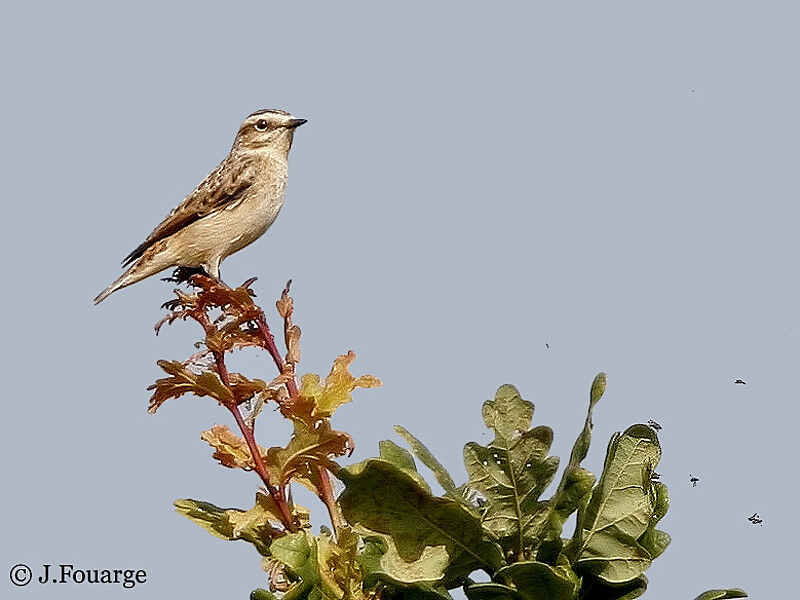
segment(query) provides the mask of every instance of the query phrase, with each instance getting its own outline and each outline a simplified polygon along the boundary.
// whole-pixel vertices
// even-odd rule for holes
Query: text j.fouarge
[[[71,564],[43,564],[41,574],[38,578],[38,582],[42,584],[103,584],[120,585],[124,588],[129,589],[134,587],[138,584],[144,584],[147,580],[147,572],[142,569],[110,569],[88,568],[77,568]]]

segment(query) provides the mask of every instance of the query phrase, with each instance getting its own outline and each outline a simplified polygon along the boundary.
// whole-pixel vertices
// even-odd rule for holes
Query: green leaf
[[[432,454],[425,445],[404,428],[396,425],[394,428],[395,432],[402,436],[410,446],[413,453],[426,467],[432,471],[437,481],[449,496],[454,497],[459,497],[458,492],[450,474]]]
[[[285,564],[295,583],[282,596],[282,600],[335,600],[363,598],[361,590],[361,576],[356,564],[356,549],[358,541],[357,536],[346,528],[341,528],[338,542],[325,534],[316,537],[306,531],[290,534],[275,540],[271,546],[272,558]]]
[[[554,567],[537,561],[527,561],[512,564],[498,571],[493,579],[506,583],[480,583],[468,585],[464,588],[465,593],[470,600],[493,600],[498,599],[533,600],[571,600],[578,591],[580,584],[579,578],[567,567]]]
[[[591,433],[593,426],[592,418],[594,409],[596,405],[602,397],[606,388],[606,374],[601,372],[594,379],[590,389],[590,395],[589,406],[583,429],[576,440],[570,458],[570,465],[577,465],[585,459],[588,454],[591,440]]]
[[[423,551],[419,559],[410,562],[403,559],[399,554],[391,536],[373,533],[364,539],[364,547],[358,557],[358,561],[364,574],[365,586],[369,588],[374,587],[379,582],[402,586],[425,584],[434,584],[442,579],[449,562],[449,556],[444,546],[427,546]]]
[[[543,530],[534,533],[538,538],[547,540],[551,544],[560,545],[563,526],[569,516],[588,501],[588,497],[594,486],[596,479],[592,473],[579,465],[587,456],[591,441],[593,411],[606,389],[606,373],[599,373],[594,379],[590,389],[588,410],[584,425],[573,446],[568,463],[563,474],[557,490],[548,503],[548,517],[543,523]]]
[[[580,508],[583,502],[587,500],[595,485],[596,479],[594,474],[579,466],[573,469],[567,468],[562,477],[559,489],[550,500],[552,511],[548,524],[554,537],[560,537],[564,524],[571,514]]]
[[[322,534],[316,538],[318,553],[318,569],[323,586],[330,590],[328,594],[336,599],[343,598],[354,600],[358,598],[364,598],[363,591],[364,578],[358,562],[358,550],[360,538],[350,527],[342,526],[338,528],[335,540],[332,534]]]
[[[519,392],[513,385],[506,384],[499,387],[493,400],[485,401],[481,410],[486,427],[496,432],[496,436],[509,440],[514,439],[530,428],[534,409],[533,403],[521,399]]]
[[[695,600],[725,600],[733,598],[743,598],[748,596],[746,592],[739,588],[732,588],[730,589],[716,589],[707,591],[699,595]]]
[[[379,458],[392,464],[402,471],[410,476],[422,487],[430,492],[430,487],[421,475],[418,473],[414,459],[411,453],[389,440],[379,441]]]
[[[523,596],[515,590],[505,585],[496,583],[475,583],[464,587],[464,592],[469,600],[525,600]]]
[[[664,552],[671,542],[671,536],[663,531],[649,528],[638,541],[641,546],[646,549],[652,560],[656,558]]]
[[[382,600],[453,600],[447,589],[441,586],[433,586],[426,584],[416,584],[411,586],[404,586],[382,585],[379,596]]]
[[[554,567],[540,562],[530,561],[514,563],[500,570],[495,577],[499,580],[509,580],[520,593],[529,600],[570,600],[578,590],[581,580],[567,567]]]
[[[428,548],[444,547],[452,563],[457,562],[465,571],[463,577],[478,568],[493,572],[503,564],[502,551],[487,531],[482,528],[479,520],[458,502],[445,498],[435,497],[417,483],[413,478],[390,463],[379,459],[371,459],[339,471],[337,475],[346,486],[339,499],[344,517],[353,526],[390,537],[401,560],[409,564],[420,560]]]
[[[302,598],[307,598],[314,589],[319,587],[320,581],[317,565],[317,547],[315,537],[304,531],[293,533],[275,540],[271,548],[272,556],[286,565],[290,573],[297,580],[291,588],[283,595],[282,600],[294,600]]]
[[[522,400],[516,388],[505,384],[498,389],[495,399],[484,403],[483,412],[486,425],[495,431],[495,439],[486,447],[472,441],[464,447],[464,460],[469,479],[469,486],[479,491],[486,499],[483,516],[485,526],[497,535],[519,560],[523,558],[526,548],[537,544],[536,533],[542,529],[542,523],[547,517],[545,503],[538,501],[541,494],[552,480],[558,467],[558,458],[548,456],[553,437],[552,428],[541,426],[530,429],[534,408],[532,403]]]
[[[596,575],[607,583],[623,583],[635,579],[650,565],[651,555],[637,541],[646,531],[654,512],[654,498],[650,488],[649,474],[660,460],[661,450],[655,431],[646,425],[637,424],[630,427],[621,435],[615,433],[610,442],[603,472],[585,511],[580,514],[575,543],[577,550],[576,568]]]
[[[417,472],[417,468],[412,454],[407,450],[401,447],[395,443],[389,440],[384,440],[379,442],[379,458],[393,464],[406,473]]]
[[[653,514],[651,520],[651,524],[655,525],[667,514],[670,504],[670,500],[667,486],[661,482],[653,482],[651,487],[655,497],[653,505]]]
[[[281,531],[270,526],[270,521],[279,521],[277,510],[271,498],[257,492],[255,506],[247,511],[230,508],[221,508],[207,502],[188,499],[181,499],[174,502],[176,511],[202,527],[217,537],[227,540],[243,540],[252,543],[258,552],[264,556],[269,556],[272,538]]]
[[[601,372],[594,378],[590,391],[590,403],[592,406],[598,402],[605,392],[607,384],[607,377],[605,373]]]
[[[666,514],[669,507],[669,498],[667,486],[661,482],[653,482],[651,488],[655,497],[653,507],[653,515],[645,533],[639,538],[639,542],[648,552],[653,560],[664,552],[671,541],[671,537],[665,532],[656,529],[656,525]]]
[[[582,600],[633,600],[643,595],[647,589],[648,583],[646,576],[642,575],[627,583],[619,585],[608,585],[599,580],[589,577],[583,578],[581,592],[582,596]]]
[[[538,427],[526,432],[509,445],[502,439],[484,447],[474,442],[468,443],[464,449],[464,459],[471,486],[483,493],[486,498],[484,525],[502,539],[510,539],[516,555],[521,557],[526,546],[534,544],[534,532],[539,529],[545,504],[538,502],[539,497],[552,480],[558,467],[558,457],[547,457],[552,439],[552,430],[547,427]]]

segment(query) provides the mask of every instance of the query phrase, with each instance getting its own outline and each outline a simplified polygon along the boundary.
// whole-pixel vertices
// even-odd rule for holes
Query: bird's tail
[[[152,256],[154,255],[146,254],[135,262],[115,281],[107,288],[94,298],[93,303],[97,305],[110,295],[116,291],[169,268],[172,264],[167,255],[163,254]]]
[[[93,303],[97,305],[114,292],[124,287],[133,283],[133,281],[126,281],[129,277],[128,273],[125,273],[108,287],[94,298]]]

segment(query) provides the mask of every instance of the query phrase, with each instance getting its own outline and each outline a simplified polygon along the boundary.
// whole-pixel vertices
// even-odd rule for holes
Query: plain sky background
[[[261,107],[279,107],[310,120],[296,134],[285,207],[267,236],[223,264],[222,275],[232,285],[257,275],[256,290],[276,327],[273,302],[290,276],[303,337],[302,372],[328,373],[333,357],[352,348],[359,354],[352,371],[382,377],[384,388],[359,392],[333,423],[356,438],[354,462],[375,454],[396,423],[411,429],[462,482],[461,447],[469,440],[487,441],[479,409],[501,383],[513,383],[536,405],[535,422],[555,428],[553,453],[565,459],[584,418],[589,384],[599,370],[608,372],[608,391],[597,411],[589,468],[600,469],[610,434],[649,417],[663,424],[661,477],[669,486],[673,504],[663,526],[674,542],[650,570],[649,598],[691,599],[708,588],[742,586],[756,599],[784,597],[796,571],[796,434],[800,332],[798,268],[798,8],[791,2],[432,3],[135,2],[5,3],[0,21],[4,282],[2,563],[6,574],[13,564],[72,563],[78,568],[142,568],[149,582],[137,588],[0,584],[8,598],[240,598],[266,582],[256,553],[248,544],[219,541],[172,511],[171,501],[185,496],[249,509],[258,479],[214,464],[199,432],[230,418],[208,399],[181,398],[148,416],[146,387],[158,376],[157,358],[185,359],[200,334],[197,326],[177,323],[155,338],[152,327],[173,286],[153,278],[92,307],[90,299],[120,274],[119,261],[226,155],[242,117]],[[252,377],[272,378],[274,370],[263,354],[240,355],[234,364]],[[284,444],[285,429],[261,425],[260,444]],[[306,496],[317,526],[327,520],[323,507]],[[764,518],[763,528],[746,522],[755,510]],[[702,478],[692,490],[688,474]]]

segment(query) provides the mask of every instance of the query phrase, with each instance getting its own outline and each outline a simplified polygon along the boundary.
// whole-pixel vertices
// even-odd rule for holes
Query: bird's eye
[[[261,131],[266,131],[268,127],[268,123],[267,120],[262,119],[258,121],[257,121],[255,125],[256,130]]]

